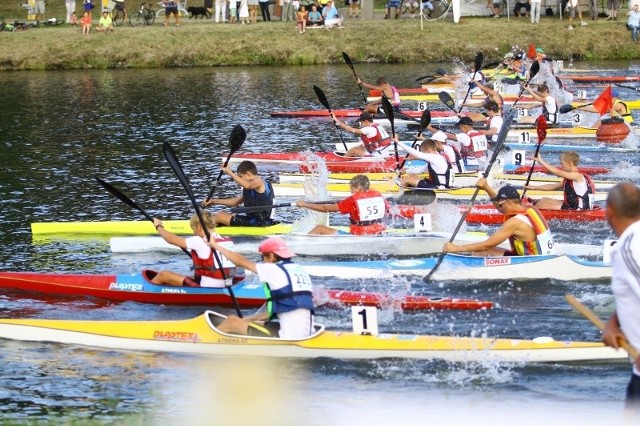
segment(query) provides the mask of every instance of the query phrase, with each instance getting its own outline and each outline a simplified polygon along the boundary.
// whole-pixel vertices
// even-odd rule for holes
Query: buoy
[[[630,133],[630,128],[621,117],[614,117],[601,120],[601,123],[596,132],[596,139],[598,142],[613,143],[619,143],[625,139]]]

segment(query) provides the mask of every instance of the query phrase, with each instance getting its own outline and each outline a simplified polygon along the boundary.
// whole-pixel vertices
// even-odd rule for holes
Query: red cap
[[[275,237],[271,237],[266,240],[260,245],[258,249],[260,253],[274,253],[282,258],[287,259],[296,256],[288,247],[286,243],[282,239]]]

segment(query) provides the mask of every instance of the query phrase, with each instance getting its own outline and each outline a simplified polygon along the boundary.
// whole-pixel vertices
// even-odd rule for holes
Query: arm
[[[243,196],[239,196],[237,197],[222,199],[210,199],[207,201],[202,203],[205,207],[213,205],[222,205],[228,207],[234,207],[240,205],[243,201]]]
[[[363,134],[363,133],[360,129],[352,127],[341,121],[335,117],[332,112],[331,117],[335,124],[346,131],[356,135],[359,136]]]
[[[382,88],[381,87],[369,84],[363,81],[359,78],[356,81],[364,87],[371,90],[381,90],[382,92]]]
[[[448,139],[453,140],[457,140],[456,134],[443,130],[437,129],[431,125],[429,125],[426,127],[431,133],[435,133],[440,130],[441,131],[446,135]]]
[[[186,238],[176,235],[164,229],[161,219],[154,218],[153,223],[160,236],[168,243],[179,247],[183,249],[187,248],[186,242]]]
[[[547,170],[551,173],[557,176],[565,179],[569,179],[575,181],[581,182],[584,178],[581,173],[577,172],[569,172],[558,168],[550,164],[543,160],[540,154],[534,159],[537,161]]]
[[[212,249],[216,250],[226,257],[230,261],[235,265],[244,269],[249,270],[254,273],[257,273],[256,263],[248,259],[242,255],[226,248],[219,244],[215,240],[208,243]]]
[[[249,180],[242,177],[233,172],[229,167],[223,167],[222,170],[225,174],[229,175],[232,179],[244,189],[251,190],[258,190],[258,192],[264,192],[265,186],[264,182],[258,175],[254,180]],[[259,190],[262,189],[262,191]]]
[[[481,242],[462,245],[458,245],[450,243],[446,243],[443,248],[444,252],[452,253],[465,252],[475,252],[493,249],[513,235],[517,224],[510,219],[492,235],[486,240]]]
[[[309,203],[305,201],[301,200],[296,202],[296,206],[303,208],[306,208],[313,211],[322,212],[339,212],[338,203],[328,204],[317,204]]]
[[[537,186],[533,185],[526,185],[525,188],[528,189],[532,190],[551,191],[557,191],[562,189],[563,187],[562,182],[558,182],[556,183],[551,183]]]
[[[545,98],[541,96],[537,93],[531,90],[530,86],[529,85],[525,85],[527,86],[524,86],[533,98],[539,101],[544,102]]]

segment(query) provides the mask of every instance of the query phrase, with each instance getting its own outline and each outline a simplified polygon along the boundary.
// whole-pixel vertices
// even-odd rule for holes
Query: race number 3
[[[432,232],[432,219],[430,213],[420,213],[418,214],[414,214],[414,232]]]
[[[525,151],[523,150],[516,150],[512,152],[512,164],[517,165],[524,165],[525,161]]]
[[[352,321],[354,334],[369,335],[378,335],[377,308],[374,306],[352,306]]]

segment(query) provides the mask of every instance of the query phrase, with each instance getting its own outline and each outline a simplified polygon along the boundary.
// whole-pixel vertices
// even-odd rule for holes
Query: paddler
[[[437,142],[431,139],[423,140],[419,151],[399,141],[397,147],[401,148],[416,159],[421,160],[425,163],[422,170],[414,170],[401,176],[401,185],[422,189],[451,188],[453,178],[451,165],[448,158],[445,154],[438,151]],[[424,178],[420,176],[420,174],[428,172],[428,177]]]
[[[632,114],[630,109],[626,103],[619,98],[619,90],[616,88],[612,88],[611,92],[613,97],[612,100],[612,108],[609,113],[604,115],[601,119],[604,119],[614,117],[621,117],[624,121],[626,123],[630,124],[634,122]],[[593,106],[584,106],[575,109],[590,112],[599,113]],[[597,128],[601,124],[601,120],[599,120],[590,127]]]
[[[384,128],[378,124],[373,122],[373,117],[370,113],[365,111],[359,117],[360,128],[351,127],[338,119],[331,113],[332,120],[341,128],[348,132],[360,137],[362,144],[349,149],[344,157],[359,157],[372,156],[386,158],[389,154],[387,147],[391,146],[392,140]]]
[[[312,281],[308,274],[298,265],[291,260],[295,255],[281,238],[272,237],[261,243],[258,249],[262,256],[262,261],[257,263],[248,259],[240,254],[228,249],[216,241],[210,243],[211,248],[219,251],[237,267],[252,271],[264,285],[268,303],[257,314],[242,318],[232,315],[228,316],[217,328],[221,331],[226,333],[247,335],[250,324],[256,321],[270,321],[264,324],[264,328],[270,331],[273,337],[278,337],[284,339],[302,339],[311,335],[313,331],[313,319],[314,307],[312,295]],[[279,322],[272,322],[276,317]]]
[[[379,234],[385,230],[385,226],[382,221],[389,211],[389,204],[379,191],[370,190],[370,182],[367,176],[363,175],[356,175],[350,181],[350,190],[352,195],[336,203],[324,204],[314,204],[301,200],[296,202],[296,206],[319,212],[339,212],[343,214],[349,214],[350,220],[350,233],[354,235],[364,235]],[[308,234],[327,235],[335,235],[341,232],[333,228],[322,225],[316,225]]]
[[[458,149],[464,162],[465,166],[478,166],[479,169],[482,169],[487,161],[487,157],[486,153],[488,148],[488,143],[484,132],[474,129],[473,124],[473,120],[467,116],[462,116],[457,124],[461,132],[456,134],[449,132],[443,132],[454,147]],[[430,125],[426,128],[434,133],[439,130]]]
[[[471,252],[476,255],[485,256],[509,256],[554,254],[554,246],[553,239],[548,225],[542,214],[534,206],[524,206],[521,201],[520,195],[514,186],[506,185],[497,192],[490,186],[485,178],[480,178],[475,185],[479,188],[486,191],[495,207],[505,215],[505,220],[502,226],[486,240],[481,242],[462,245],[457,245],[449,242],[444,245],[443,251],[449,253]],[[506,251],[497,247],[505,240],[509,240],[512,249]]]
[[[596,190],[595,184],[589,175],[580,173],[578,167],[580,160],[579,153],[572,151],[567,151],[560,154],[560,158],[561,169],[545,162],[540,154],[534,159],[549,172],[564,179],[558,182],[537,186],[528,185],[526,188],[535,190],[552,191],[562,190],[564,194],[564,200],[557,200],[546,197],[537,200],[534,204],[538,209],[557,210],[587,210],[593,208],[593,196]]]
[[[363,81],[359,78],[357,78],[357,82],[367,89],[380,91],[384,97],[388,99],[393,109],[394,110],[399,112],[401,101],[399,92],[397,88],[388,83],[387,78],[382,76],[377,79],[376,86]],[[381,108],[382,99],[368,103],[365,108],[365,111],[371,114],[384,114],[384,112]]]
[[[195,213],[190,220],[190,225],[194,235],[190,237],[179,236],[165,229],[161,220],[154,217],[154,225],[160,236],[168,243],[189,251],[193,262],[194,277],[188,277],[169,270],[162,270],[153,277],[152,283],[162,285],[196,287],[209,287],[220,288],[225,287],[225,276],[235,281],[244,278],[244,274],[236,276],[236,267],[221,257],[222,266],[225,270],[223,274],[210,247],[206,240],[206,235],[198,217]],[[202,216],[212,239],[213,237],[219,246],[233,247],[233,243],[230,238],[222,237],[215,232],[215,222],[212,214],[205,211]]]
[[[547,124],[554,125],[558,124],[559,112],[558,100],[550,93],[550,90],[546,83],[540,84],[534,92],[529,85],[523,86],[531,95],[535,99],[541,103],[542,109],[542,113],[546,120]],[[520,123],[531,123],[535,122],[535,118],[531,115],[530,115],[519,120]]]

